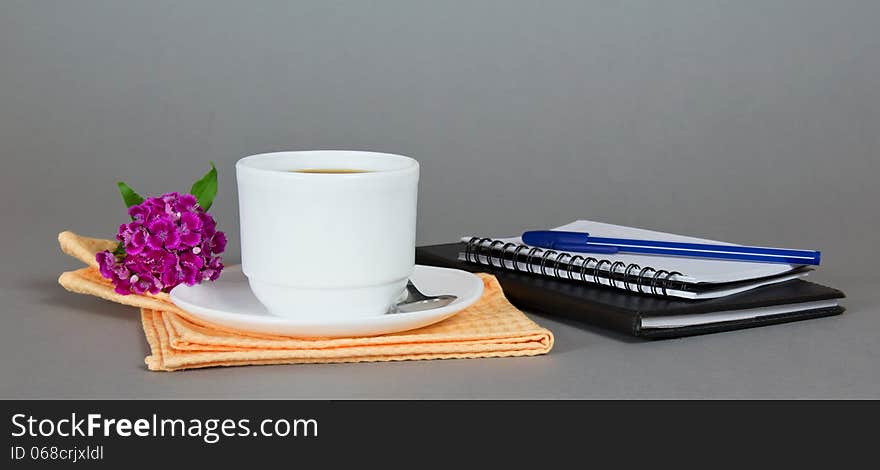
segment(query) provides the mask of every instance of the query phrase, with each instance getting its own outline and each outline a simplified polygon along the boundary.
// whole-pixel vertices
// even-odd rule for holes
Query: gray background
[[[880,138],[880,3],[872,1],[413,2],[0,1],[0,201],[4,263],[0,264],[0,397],[452,397],[708,397],[880,397],[880,362],[877,263]],[[146,372],[141,360],[147,351],[135,310],[64,292],[55,282],[58,273],[78,265],[58,252],[55,235],[63,229],[109,238],[125,215],[114,184],[120,178],[144,193],[184,190],[215,161],[220,172],[220,192],[213,211],[230,238],[227,261],[238,260],[237,211],[233,163],[243,155],[276,150],[316,148],[366,149],[412,155],[422,162],[418,239],[421,244],[453,241],[462,234],[508,235],[585,218],[747,243],[823,249],[823,266],[813,279],[846,290],[848,312],[842,317],[671,341],[637,342],[587,326],[532,316],[558,335],[552,354],[534,358],[347,365],[249,367],[163,374]]]

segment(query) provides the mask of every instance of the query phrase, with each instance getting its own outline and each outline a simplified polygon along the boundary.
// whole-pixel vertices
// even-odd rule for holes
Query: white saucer
[[[410,313],[398,313],[323,322],[311,322],[271,315],[252,293],[239,265],[225,267],[219,280],[194,286],[178,285],[169,293],[173,303],[198,318],[211,323],[243,331],[266,334],[302,337],[339,337],[368,336],[392,333],[423,327],[443,320],[473,304],[481,297],[483,290],[483,281],[474,274],[454,269],[416,265],[411,279],[420,291],[427,295],[453,294],[459,298],[445,307]]]

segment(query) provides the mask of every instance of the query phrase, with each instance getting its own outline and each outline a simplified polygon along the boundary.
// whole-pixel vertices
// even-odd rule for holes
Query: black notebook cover
[[[841,314],[845,309],[840,306],[799,311],[748,319],[668,328],[642,328],[642,320],[647,317],[708,313],[832,299],[845,297],[841,291],[799,279],[762,287],[730,296],[704,300],[687,300],[632,293],[609,287],[533,275],[459,261],[458,256],[464,246],[460,243],[416,247],[416,264],[456,268],[473,272],[489,272],[496,276],[509,300],[518,307],[526,310],[571,318],[639,337],[650,338],[670,338],[732,330]]]

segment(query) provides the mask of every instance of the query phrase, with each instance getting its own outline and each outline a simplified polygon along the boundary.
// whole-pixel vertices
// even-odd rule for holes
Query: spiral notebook
[[[806,276],[812,268],[800,265],[776,264],[622,253],[611,255],[595,255],[546,249],[525,245],[519,237],[498,238],[476,237],[463,237],[464,247],[458,256],[459,260],[533,275],[559,278],[582,283],[599,284],[641,294],[698,300],[722,297]],[[552,230],[586,232],[594,236],[681,242],[733,245],[736,244],[585,220],[578,220]]]
[[[489,272],[496,276],[509,300],[519,308],[529,313],[564,317],[642,338],[672,338],[766,326],[842,314],[844,307],[838,303],[844,295],[841,291],[800,279],[785,281],[726,296],[703,300],[693,300],[644,294],[583,282],[536,275],[517,271],[458,260],[463,243],[453,243],[416,247],[416,260],[418,264],[447,267],[475,272]]]

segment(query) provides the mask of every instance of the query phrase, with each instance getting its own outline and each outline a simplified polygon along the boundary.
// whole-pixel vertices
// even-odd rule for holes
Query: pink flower
[[[99,271],[102,276],[109,279],[114,279],[114,267],[116,263],[115,258],[111,252],[107,251],[104,251],[97,253],[96,257],[99,267]]]
[[[193,213],[197,213],[198,209],[199,209],[197,199],[192,194],[186,194],[182,195],[174,202],[173,207],[176,211],[182,214],[188,212]]]
[[[218,254],[224,252],[226,246],[227,240],[224,232],[216,232],[210,239],[206,245],[206,249],[209,253],[214,254]]]
[[[200,233],[202,225],[201,219],[195,213],[189,212],[184,212],[180,217],[178,233],[179,233],[182,244],[191,247],[198,245],[201,240],[201,233]]]
[[[148,233],[142,224],[138,222],[132,222],[132,223],[120,226],[120,231],[116,238],[123,242],[126,253],[135,254],[141,253],[146,248],[148,239]]]
[[[203,280],[208,280],[213,281],[219,278],[221,272],[223,268],[223,265],[220,257],[213,257],[209,262],[207,266],[202,271]]]
[[[151,272],[139,273],[141,274],[135,273],[129,280],[131,291],[137,294],[145,294],[143,293],[156,294],[162,290],[163,285]]]
[[[108,250],[96,254],[100,274],[113,282],[116,292],[122,294],[155,294],[159,292],[167,292],[179,284],[195,285],[207,280],[213,281],[219,278],[223,266],[220,254],[225,250],[226,238],[224,233],[216,230],[216,221],[199,206],[195,197],[188,194],[169,193],[158,197],[147,198],[142,203],[128,208],[133,222],[120,225],[117,236],[125,251],[124,255],[118,256]]]
[[[179,247],[181,238],[179,230],[175,223],[168,217],[163,217],[151,223],[148,227],[149,234],[147,238],[147,245],[153,249],[160,249],[165,248],[174,250]]]
[[[152,211],[151,207],[149,205],[141,204],[130,207],[128,212],[134,223],[138,223],[143,224],[149,222]]]

